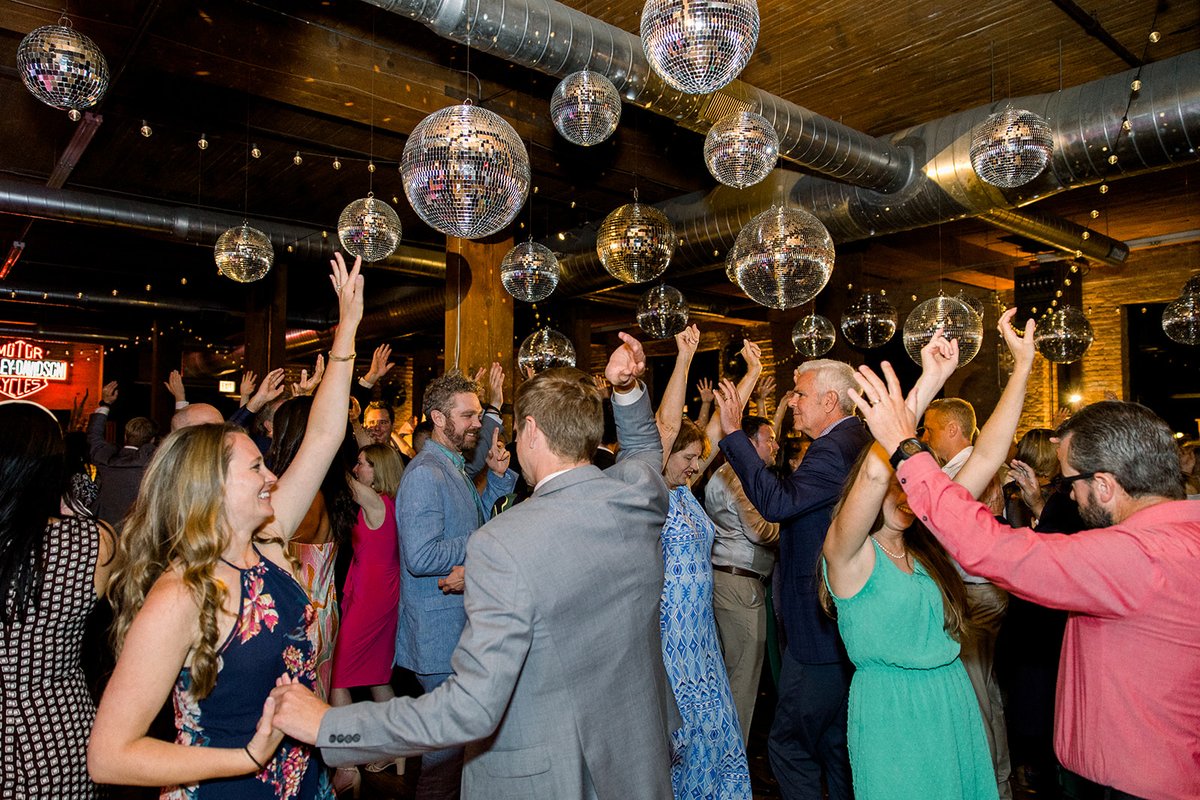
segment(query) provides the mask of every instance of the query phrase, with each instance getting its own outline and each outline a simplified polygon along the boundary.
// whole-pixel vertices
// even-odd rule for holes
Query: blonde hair
[[[601,394],[590,376],[575,368],[553,368],[542,371],[518,387],[514,404],[515,431],[523,431],[526,417],[532,417],[545,435],[548,447],[556,455],[581,461],[590,460],[602,438],[604,424]]]
[[[360,451],[373,469],[374,475],[371,488],[378,493],[385,494],[395,499],[403,473],[403,463],[398,453],[390,445],[378,444],[371,444],[363,447]]]

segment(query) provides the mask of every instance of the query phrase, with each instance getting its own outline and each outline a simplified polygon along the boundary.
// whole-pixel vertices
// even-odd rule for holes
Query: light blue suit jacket
[[[462,594],[444,594],[436,583],[454,567],[465,563],[468,536],[480,527],[480,512],[468,484],[447,454],[431,440],[408,465],[397,496],[396,513],[402,560],[400,612],[394,664],[420,674],[450,673],[450,657],[466,623]],[[487,514],[496,500],[513,490],[517,475],[510,469],[502,479],[489,471],[486,490],[481,500]],[[469,475],[474,475],[484,463],[478,454],[490,447],[492,433],[500,423],[489,415],[484,417],[474,460],[465,466]]]

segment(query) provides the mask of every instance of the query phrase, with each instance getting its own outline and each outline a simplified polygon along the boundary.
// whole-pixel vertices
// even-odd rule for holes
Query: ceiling
[[[113,73],[112,87],[94,112],[94,135],[76,158],[71,143],[82,127],[30,96],[14,67],[17,44],[33,28],[56,21],[62,8],[34,0],[0,4],[0,103],[9,121],[0,127],[0,179],[158,204],[220,211],[332,233],[341,208],[370,191],[396,205],[407,243],[439,255],[446,241],[418,218],[405,201],[397,166],[407,134],[425,115],[468,96],[506,118],[526,142],[534,172],[530,200],[509,231],[517,239],[595,224],[638,189],[642,201],[656,202],[716,186],[702,164],[703,136],[628,103],[616,136],[593,149],[577,147],[559,137],[548,120],[548,102],[557,80],[440,38],[424,26],[357,0],[215,0],[198,3],[164,3],[159,0],[77,0],[68,6],[73,25],[100,45]],[[1200,5],[1193,0],[1095,0],[1079,8],[1067,0],[1015,0],[1005,3],[945,0],[882,4],[851,0],[820,0],[802,5],[774,0],[759,2],[762,30],[755,54],[739,79],[877,137],[1006,97],[1043,93],[1121,72],[1143,58],[1150,63],[1200,48]],[[85,333],[113,342],[147,334],[153,322],[174,327],[189,345],[237,344],[250,289],[217,276],[210,244],[187,244],[130,230],[0,214],[0,257],[15,240],[26,245],[0,286],[0,334],[37,324],[45,331]],[[1012,272],[1047,248],[969,219],[839,246],[839,259],[873,282],[918,282],[939,276],[986,288],[1011,287]],[[1174,169],[1121,180],[1103,197],[1093,187],[1060,194],[1036,206],[1135,245],[1200,238],[1200,169],[1194,161]],[[289,263],[289,325],[320,328],[330,321],[321,262],[295,257]],[[765,319],[765,310],[750,303],[717,270],[674,281],[693,301],[719,304],[737,319]],[[373,266],[369,274],[371,302],[393,302],[440,285],[436,279]],[[637,32],[642,0],[571,0],[567,4],[628,31]],[[598,328],[632,319],[631,309],[597,305]],[[1162,39],[1148,45],[1152,22]]]

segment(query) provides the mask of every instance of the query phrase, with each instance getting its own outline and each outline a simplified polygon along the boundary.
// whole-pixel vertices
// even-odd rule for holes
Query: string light
[[[152,128],[148,124],[146,120],[142,120],[142,124],[139,130],[142,136],[147,138],[151,137],[153,133]]]

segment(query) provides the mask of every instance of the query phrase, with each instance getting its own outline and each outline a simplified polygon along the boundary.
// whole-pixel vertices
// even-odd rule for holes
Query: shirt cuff
[[[110,407],[104,403],[103,405],[98,405],[94,413],[108,415],[110,411]]]
[[[372,382],[368,382],[364,377],[360,377],[357,381],[358,385],[365,389],[372,389],[376,383]]]
[[[620,405],[624,406],[633,404],[640,400],[645,391],[645,385],[639,380],[635,387],[626,393],[621,393],[613,390],[611,400],[614,405]]]
[[[176,401],[175,406],[175,410],[177,411],[181,410],[191,404],[189,401],[184,400],[182,401]]]

